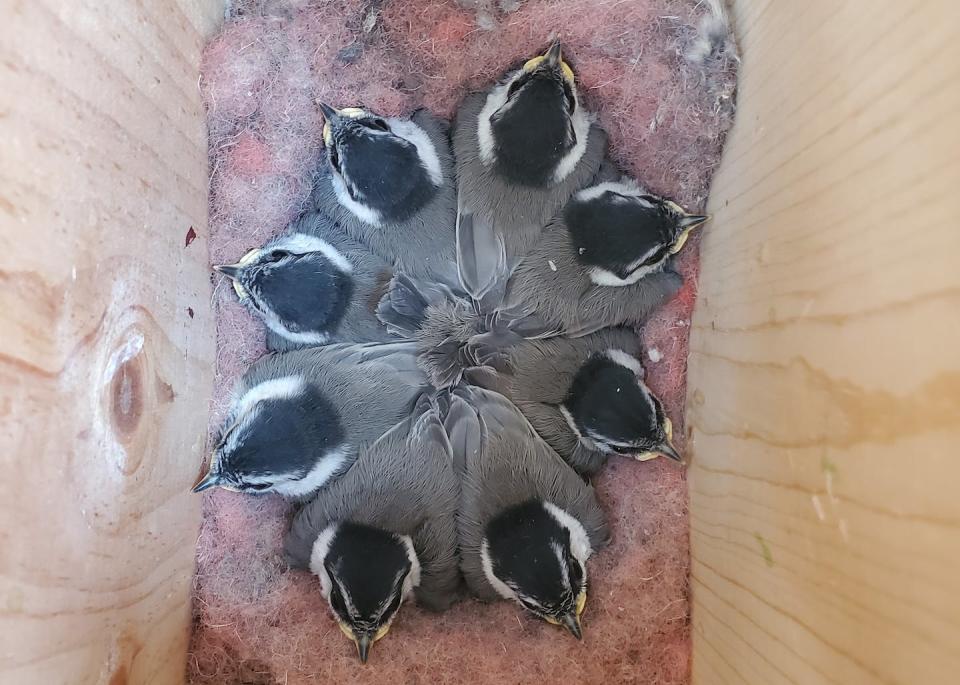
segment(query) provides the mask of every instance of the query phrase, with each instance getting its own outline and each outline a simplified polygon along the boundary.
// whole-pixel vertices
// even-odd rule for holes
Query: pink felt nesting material
[[[360,104],[385,114],[405,114],[422,105],[449,117],[464,93],[480,87],[560,34],[586,101],[608,131],[615,160],[646,185],[693,211],[702,210],[733,110],[734,64],[728,59],[689,60],[707,4],[691,0],[440,1],[246,0],[233,3],[233,16],[205,50],[200,84],[210,120],[211,263],[232,262],[279,230],[305,207],[311,173],[321,156],[321,118],[313,102],[319,98],[339,107]],[[197,548],[193,635],[187,675],[193,683],[555,683],[686,683],[689,677],[688,526],[686,482],[682,471],[661,460],[639,464],[615,459],[599,479],[601,496],[612,523],[613,542],[589,564],[590,588],[582,644],[508,603],[486,606],[469,600],[441,617],[427,614],[410,604],[402,609],[390,635],[376,646],[365,668],[333,621],[313,575],[288,570],[280,555],[280,544],[291,510],[279,497],[251,497],[215,489],[204,496],[204,521]],[[648,383],[663,400],[675,425],[678,447],[684,448],[683,407],[689,322],[695,296],[699,241],[695,236],[683,250],[678,264],[687,281],[682,291],[643,329]],[[235,381],[264,350],[262,327],[238,304],[230,286],[218,278],[214,296],[218,317],[217,381],[210,430],[218,426]]]

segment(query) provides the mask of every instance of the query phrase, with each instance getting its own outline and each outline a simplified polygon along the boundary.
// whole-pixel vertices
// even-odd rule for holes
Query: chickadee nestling
[[[519,68],[508,72],[489,90],[468,96],[458,109],[454,126],[453,143],[457,165],[458,193],[457,246],[461,283],[476,301],[495,304],[504,283],[503,278],[536,241],[542,229],[576,191],[587,185],[597,172],[605,153],[606,135],[583,106],[576,86],[574,72],[562,58],[560,42],[554,42],[547,52],[529,60]]]
[[[500,311],[514,317],[537,317],[542,321],[544,330],[554,330],[570,336],[584,335],[605,327],[640,323],[656,308],[678,291],[683,279],[669,267],[669,261],[684,245],[692,230],[703,224],[709,217],[690,214],[671,201],[646,191],[629,177],[614,175],[613,179],[600,181],[574,194],[562,211],[546,228],[537,242],[512,272]]]
[[[256,494],[274,492],[290,498],[304,498],[345,472],[354,462],[361,444],[374,441],[410,413],[418,397],[430,387],[417,365],[415,343],[338,344],[266,356],[254,364],[241,379],[211,458],[208,474],[193,488],[196,493],[214,487]]]
[[[464,381],[502,393],[518,407],[540,436],[579,474],[589,477],[601,469],[611,455],[644,461],[661,456],[682,464],[684,460],[672,444],[672,424],[659,400],[644,383],[644,370],[639,360],[640,344],[635,331],[621,328],[603,330],[588,336],[574,339],[559,337],[542,340],[527,340],[515,335],[511,340],[502,336],[488,346],[476,343],[472,346],[474,367],[464,369]]]
[[[350,236],[405,273],[455,285],[457,277],[455,246],[456,196],[454,167],[446,123],[424,110],[417,111],[410,119],[384,117],[360,108],[335,109],[322,103],[320,107],[326,120],[322,134],[328,157],[314,182],[313,198],[316,208],[334,219]]]
[[[343,632],[355,643],[361,661],[366,663],[371,646],[388,632],[402,603],[412,594],[420,605],[434,611],[446,610],[457,598],[459,580],[456,519],[460,484],[453,470],[451,448],[436,410],[425,396],[419,400],[412,415],[372,443],[362,446],[356,464],[340,479],[323,490],[296,515],[283,545],[288,559],[293,567],[308,569],[319,577],[321,590]]]
[[[393,274],[390,265],[348,235],[328,217],[315,210],[304,214],[289,225],[285,232],[258,249],[251,250],[236,264],[213,267],[229,278],[241,302],[266,324],[268,350],[281,351],[336,342],[362,342],[385,341],[392,339],[375,315],[376,306]]]
[[[593,552],[608,543],[608,528],[591,486],[586,483],[540,438],[516,407],[500,394],[479,388],[462,386],[452,391],[444,425],[453,448],[454,461],[461,478],[461,501],[457,517],[462,571],[468,588],[482,600],[511,599],[536,616],[567,629],[578,640],[582,635],[581,618],[587,598],[587,561]]]

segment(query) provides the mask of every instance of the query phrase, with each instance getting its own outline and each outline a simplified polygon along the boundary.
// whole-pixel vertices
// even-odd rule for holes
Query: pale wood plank
[[[960,474],[960,232],[955,198],[960,176],[960,60],[960,5],[944,0],[885,3],[850,0],[843,2],[779,3],[732,2],[743,53],[737,120],[711,193],[712,223],[704,234],[699,298],[692,326],[687,419],[692,440],[690,488],[695,683],[952,683],[960,669],[960,505],[955,486]]]
[[[108,0],[13,2],[0,26],[0,315],[4,331],[0,338],[0,553],[0,683],[179,683],[184,679],[199,501],[187,492],[201,464],[215,352],[206,238],[207,212],[206,125],[197,85],[201,47],[222,19],[222,3],[214,0],[159,0],[145,4]],[[184,240],[191,225],[199,237],[187,248]]]

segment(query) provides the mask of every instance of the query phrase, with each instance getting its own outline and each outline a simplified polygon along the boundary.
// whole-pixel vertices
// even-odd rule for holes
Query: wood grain
[[[0,26],[0,362],[0,683],[182,683],[190,619],[189,596],[199,518],[199,499],[187,492],[201,465],[215,351],[206,241],[207,187],[205,120],[197,86],[201,45],[222,18],[222,3],[215,0],[25,0],[4,3]],[[192,226],[198,238],[186,247],[186,234]]]
[[[960,670],[960,357],[960,222],[957,218],[957,189],[960,185],[960,5],[950,0],[886,2],[867,0],[797,2],[737,1],[732,4],[743,56],[737,120],[711,193],[713,220],[704,233],[700,290],[690,345],[688,416],[694,454],[690,474],[694,655],[693,681],[700,685],[806,683],[954,683]]]

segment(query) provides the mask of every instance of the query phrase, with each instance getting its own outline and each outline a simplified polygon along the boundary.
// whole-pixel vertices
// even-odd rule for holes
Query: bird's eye
[[[257,492],[266,490],[272,486],[268,483],[247,483],[243,485],[243,489],[252,491]]]
[[[378,118],[363,122],[365,126],[372,129],[377,130],[384,132],[388,132],[389,128],[387,124],[383,119]]]
[[[508,101],[522,86],[529,79],[529,75],[523,75],[512,82],[508,89],[507,94]]]
[[[532,604],[526,601],[521,600],[521,604],[525,607],[524,608],[533,613],[538,615],[542,614],[542,609],[538,606]]]
[[[618,454],[630,454],[637,450],[636,448],[631,446],[613,445],[609,445],[614,452]]]
[[[277,250],[272,250],[269,256],[269,261],[275,262],[290,256],[292,254],[288,251],[280,249],[275,249]]]
[[[333,169],[339,173],[341,172],[339,156],[336,146],[331,146],[328,151],[329,162]]]
[[[641,266],[650,266],[655,264],[659,262],[665,258],[669,250],[668,246],[664,246],[659,249],[650,257],[643,262]]]

